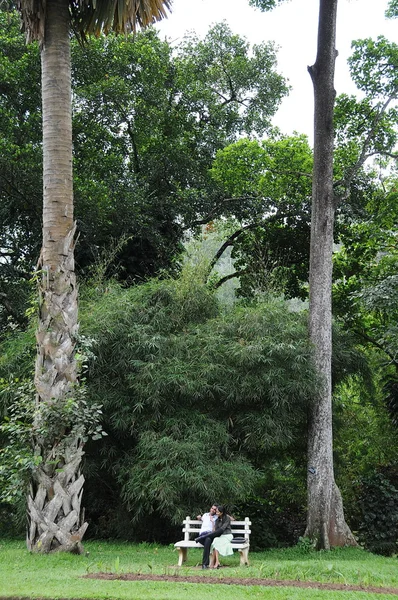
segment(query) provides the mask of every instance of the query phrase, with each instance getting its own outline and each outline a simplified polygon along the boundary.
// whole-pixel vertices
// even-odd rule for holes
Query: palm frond
[[[34,40],[42,41],[44,39],[46,7],[46,0],[17,0],[14,2],[2,2],[1,7],[8,5],[8,8],[17,9],[21,16],[22,28],[26,35],[28,43]]]
[[[118,33],[136,32],[137,25],[143,28],[166,17],[171,8],[171,0],[68,0],[71,19],[71,28],[82,38],[92,34],[98,36],[102,33],[108,34],[112,30]],[[23,29],[26,33],[28,42],[34,40],[44,41],[47,0],[17,0],[13,2],[6,0],[0,0],[1,5],[10,8],[17,8],[21,15]]]
[[[137,25],[141,27],[145,27],[166,17],[167,11],[171,9],[171,0],[166,0],[71,0],[70,7],[72,18],[72,26],[82,36],[93,34],[97,36],[103,32],[106,34],[112,30],[118,33],[127,33],[136,30]]]

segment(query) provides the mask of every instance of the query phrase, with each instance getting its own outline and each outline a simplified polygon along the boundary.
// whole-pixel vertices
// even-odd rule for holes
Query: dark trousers
[[[200,536],[200,541],[204,546],[204,548],[202,560],[202,566],[204,566],[208,567],[209,565],[209,561],[211,545],[213,540],[214,539],[222,534],[222,531],[218,532],[217,531],[204,535],[206,536]]]

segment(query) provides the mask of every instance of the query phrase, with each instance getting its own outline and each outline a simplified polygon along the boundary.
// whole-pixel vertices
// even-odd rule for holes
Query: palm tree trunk
[[[335,47],[336,33],[337,0],[320,0],[317,59],[315,63],[309,70],[313,83],[315,104],[314,117],[314,160],[310,260],[310,337],[314,347],[316,366],[323,382],[323,390],[313,404],[310,419],[308,450],[308,515],[306,535],[315,541],[319,549],[328,549],[332,546],[341,546],[357,543],[345,521],[341,495],[335,483],[333,463],[332,408],[331,360],[332,354],[332,264],[335,205],[333,186],[333,147],[334,143],[333,116],[335,95],[334,84],[335,61],[337,54]]]
[[[44,42],[41,50],[42,70],[43,137],[43,241],[41,257],[40,309],[37,335],[37,354],[35,376],[37,410],[34,425],[34,438],[35,453],[41,461],[33,476],[28,501],[28,521],[27,545],[30,550],[44,552],[55,550],[82,551],[81,540],[87,527],[81,509],[81,498],[84,479],[79,470],[83,452],[83,444],[80,438],[72,439],[68,432],[56,423],[53,427],[41,415],[40,409],[44,406],[55,410],[60,416],[68,400],[76,393],[77,375],[75,356],[75,341],[78,330],[77,313],[77,290],[74,269],[74,241],[72,161],[71,78],[70,51],[70,26],[68,4],[65,0],[47,0]]]

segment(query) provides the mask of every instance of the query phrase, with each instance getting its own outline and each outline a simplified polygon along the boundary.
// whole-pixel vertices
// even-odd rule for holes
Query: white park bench
[[[240,552],[240,566],[249,565],[248,556],[250,545],[251,521],[247,516],[243,521],[231,521],[232,533],[234,537],[232,541],[232,547]],[[193,520],[188,516],[184,519],[182,531],[184,535],[184,539],[173,545],[178,549],[179,555],[178,566],[182,566],[182,563],[186,561],[189,548],[203,548],[202,544],[196,542],[191,538],[195,538],[199,536],[199,531],[202,524],[201,520]]]

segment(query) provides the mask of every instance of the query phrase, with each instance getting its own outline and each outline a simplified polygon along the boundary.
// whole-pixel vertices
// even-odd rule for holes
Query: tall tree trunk
[[[337,55],[335,47],[337,6],[339,0],[320,0],[318,43],[316,62],[309,70],[313,82],[315,107],[314,114],[314,159],[310,261],[310,337],[314,347],[316,366],[324,384],[322,392],[313,404],[310,417],[308,451],[308,515],[306,535],[315,541],[318,548],[323,549],[357,543],[345,521],[341,495],[335,483],[333,464],[331,362],[332,350],[332,260],[335,205],[333,189],[333,113],[335,96],[334,83],[335,60]]]
[[[40,310],[37,337],[37,355],[35,377],[37,396],[37,414],[34,424],[35,452],[41,462],[33,475],[28,502],[28,521],[27,546],[31,551],[48,552],[53,550],[82,551],[81,540],[87,527],[81,511],[81,498],[84,479],[79,471],[83,450],[82,440],[77,436],[74,440],[59,424],[68,401],[76,392],[77,374],[75,358],[75,338],[78,330],[77,315],[77,290],[74,269],[74,238],[72,166],[71,79],[70,50],[70,26],[68,4],[65,0],[47,0],[44,43],[41,50],[42,68],[43,135],[43,241],[41,259]],[[52,425],[41,414],[42,407],[54,409],[56,423]]]

